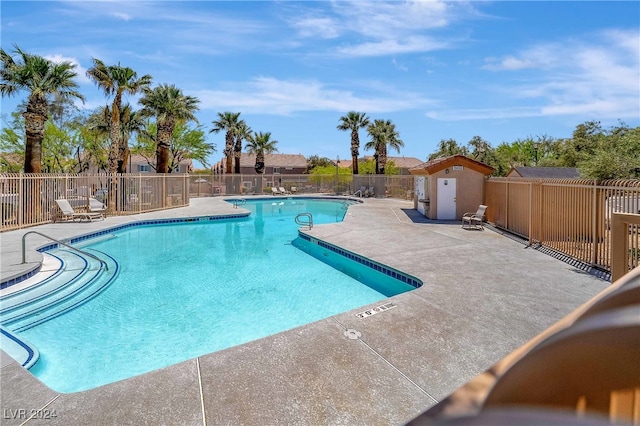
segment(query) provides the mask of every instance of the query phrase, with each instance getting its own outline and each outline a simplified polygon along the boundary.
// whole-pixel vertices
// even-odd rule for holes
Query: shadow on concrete
[[[407,217],[409,219],[414,223],[424,223],[444,225],[461,226],[461,221],[443,220],[433,220],[428,218],[424,216],[415,209],[400,209]]]

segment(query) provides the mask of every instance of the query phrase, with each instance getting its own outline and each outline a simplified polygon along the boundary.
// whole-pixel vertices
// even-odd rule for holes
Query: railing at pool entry
[[[306,226],[309,228],[307,229],[312,229],[313,225],[313,218],[312,214],[307,212],[302,212],[304,213],[299,213],[295,218],[295,223],[301,226]],[[305,218],[308,220],[303,220]]]
[[[238,206],[242,206],[246,204],[246,199],[242,198],[232,199],[233,206],[234,208],[238,208]]]
[[[27,235],[32,234],[36,234],[48,239],[58,244],[66,247],[70,249],[92,258],[100,263],[101,267],[108,271],[109,270],[107,262],[94,255],[71,245],[58,240],[37,231],[29,231],[22,236],[22,264],[26,263],[26,239]]]

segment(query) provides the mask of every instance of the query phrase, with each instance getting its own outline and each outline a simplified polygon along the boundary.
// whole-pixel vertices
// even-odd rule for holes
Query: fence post
[[[509,230],[509,182],[508,177],[505,183],[505,192],[506,190],[505,199],[505,225],[504,225],[506,230]]]
[[[533,183],[529,181],[529,213],[528,228],[529,245],[533,245],[533,189]]]
[[[628,272],[628,261],[629,257],[628,253],[629,249],[629,244],[626,218],[627,214],[613,212],[611,219],[611,275],[611,281],[614,282]]]
[[[597,254],[597,250],[599,242],[599,236],[597,231],[598,225],[598,215],[597,202],[598,196],[597,191],[597,181],[593,180],[592,203],[592,248],[590,256],[590,264],[596,264]]]

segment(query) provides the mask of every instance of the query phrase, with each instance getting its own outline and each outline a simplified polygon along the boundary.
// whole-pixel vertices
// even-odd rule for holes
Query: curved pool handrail
[[[92,258],[100,263],[102,269],[103,265],[107,272],[108,270],[108,266],[106,262],[98,257],[90,253],[68,244],[46,235],[40,232],[36,231],[29,231],[23,235],[22,240],[22,264],[26,263],[26,236],[30,234],[37,234],[50,240],[58,244],[66,247],[76,251],[82,254]]]
[[[299,213],[295,218],[295,223],[302,226],[308,226],[309,229],[312,229],[313,225],[313,217],[311,213],[307,212],[302,212],[304,213]],[[302,220],[302,218],[306,218],[308,219],[306,222]]]
[[[246,203],[246,199],[242,198],[237,198],[232,200],[234,208],[238,208],[238,206],[247,204]]]

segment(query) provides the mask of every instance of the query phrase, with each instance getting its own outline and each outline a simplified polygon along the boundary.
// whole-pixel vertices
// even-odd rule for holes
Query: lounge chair
[[[281,194],[291,194],[291,192],[286,190],[284,187],[280,187],[278,188]]]
[[[101,202],[98,200],[94,198],[89,198],[89,203],[88,208],[89,212],[103,212],[106,210],[106,206]]]
[[[478,209],[475,213],[471,212],[465,213],[462,217],[462,227],[465,228],[465,224],[468,224],[469,227],[473,226],[476,229],[481,228],[479,229],[484,229],[483,225],[483,221],[485,213],[487,206],[485,205],[480,205]]]
[[[371,197],[375,196],[375,190],[373,186],[370,186],[368,190],[365,191],[365,196],[367,197]]]
[[[78,220],[82,221],[83,220],[93,221],[95,219],[104,219],[103,213],[95,212],[75,212],[73,208],[70,204],[68,200],[64,199],[58,199],[54,201],[57,203],[57,204],[61,213],[54,218],[54,222],[58,219],[63,220],[71,220],[73,221]]]
[[[361,186],[359,190],[355,191],[354,195],[361,197],[364,197],[366,192],[366,188],[365,186]]]
[[[271,188],[273,195],[279,195],[280,193],[280,192],[277,187],[273,187]]]
[[[297,187],[293,186],[291,188],[291,192],[292,194],[297,193]]]

